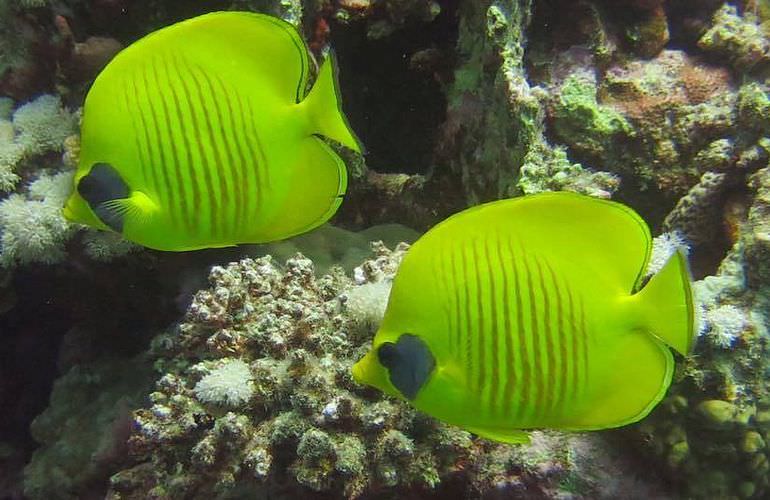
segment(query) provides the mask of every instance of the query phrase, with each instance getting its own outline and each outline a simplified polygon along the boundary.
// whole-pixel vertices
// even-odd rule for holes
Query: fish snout
[[[352,370],[352,374],[355,381],[360,384],[366,385],[370,385],[367,379],[367,373],[371,373],[371,361],[372,355],[370,350],[366,355],[353,365]]]

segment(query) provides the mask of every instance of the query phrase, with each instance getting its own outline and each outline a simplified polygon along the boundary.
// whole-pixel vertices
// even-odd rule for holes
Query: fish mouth
[[[352,370],[353,379],[360,384],[366,385],[363,374],[364,370],[362,365],[366,357],[366,356],[360,360],[353,365]]]

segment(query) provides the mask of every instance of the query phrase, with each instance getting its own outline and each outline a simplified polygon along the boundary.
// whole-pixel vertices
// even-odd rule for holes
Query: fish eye
[[[397,358],[398,354],[397,349],[394,343],[386,342],[381,345],[377,350],[378,360],[384,367],[389,368],[394,364]]]
[[[389,380],[395,389],[408,399],[414,399],[422,386],[427,382],[436,365],[435,359],[428,346],[417,334],[404,333],[398,339],[396,343],[385,342],[377,348],[378,360],[387,371]]]

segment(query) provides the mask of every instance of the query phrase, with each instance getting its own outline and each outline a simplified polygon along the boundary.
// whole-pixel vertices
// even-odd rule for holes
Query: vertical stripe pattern
[[[549,260],[543,256],[526,252],[522,243],[504,235],[485,233],[484,238],[448,243],[436,257],[437,286],[444,299],[441,312],[447,326],[446,340],[457,363],[464,367],[468,389],[490,418],[525,425],[546,425],[569,412],[573,403],[577,401],[587,380],[588,360],[588,328],[584,301],[558,273]]]
[[[141,172],[149,191],[164,210],[172,224],[202,239],[229,242],[247,230],[259,211],[269,185],[265,155],[258,130],[255,111],[249,102],[225,83],[218,75],[210,74],[181,57],[156,53],[132,78],[128,78],[122,93],[126,108],[131,114]]]

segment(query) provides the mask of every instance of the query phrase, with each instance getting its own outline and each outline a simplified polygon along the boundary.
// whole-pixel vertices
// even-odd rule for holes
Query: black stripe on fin
[[[410,334],[402,334],[396,343],[385,343],[379,347],[377,352],[380,363],[388,369],[390,381],[396,389],[408,399],[413,400],[430,376],[435,367],[435,359],[427,345],[417,336]]]
[[[97,217],[106,225],[116,232],[122,232],[125,214],[112,208],[115,205],[108,202],[128,198],[130,194],[130,189],[116,169],[107,163],[96,163],[88,174],[79,181],[77,188],[78,193],[89,205]]]

